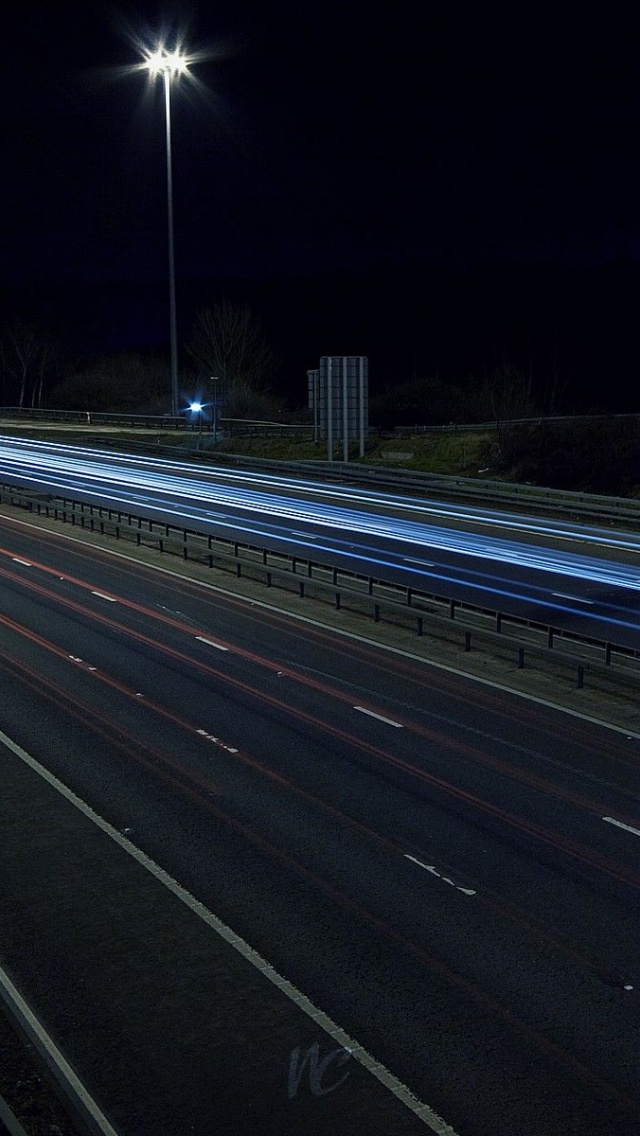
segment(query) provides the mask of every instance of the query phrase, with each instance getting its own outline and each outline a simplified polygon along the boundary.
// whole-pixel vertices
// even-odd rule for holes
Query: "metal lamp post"
[[[169,276],[171,373],[172,414],[176,417],[179,412],[178,357],[174,245],[173,204],[171,129],[171,100],[170,96],[172,79],[188,71],[187,57],[178,50],[171,52],[162,47],[147,57],[146,66],[151,76],[163,75],[165,97],[166,149]]]
[[[218,419],[218,383],[219,381],[217,377],[211,376],[212,403],[213,413],[213,439],[215,444],[217,439]]]

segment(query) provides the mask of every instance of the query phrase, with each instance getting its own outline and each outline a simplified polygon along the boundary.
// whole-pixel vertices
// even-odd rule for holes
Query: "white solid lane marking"
[[[583,597],[567,594],[561,593],[552,593],[552,596],[556,598],[560,598],[590,605],[593,605],[594,601],[587,599]]]
[[[32,566],[32,563],[14,556],[12,559],[14,562],[24,566]]]
[[[626,824],[611,817],[606,816],[602,817],[603,821],[604,821],[640,837],[640,830]]]
[[[457,884],[449,878],[444,876],[432,865],[428,865],[409,854],[404,854],[404,858],[409,860],[456,889],[466,895],[473,896],[476,894],[475,890],[465,888]]]
[[[44,1050],[47,1061],[56,1069],[59,1080],[64,1083],[69,1096],[90,1121],[92,1130],[97,1130],[105,1136],[119,1136],[111,1125],[43,1026],[33,1013],[5,971],[0,967],[0,987],[6,1000],[12,1008],[27,1035],[40,1053]]]
[[[402,723],[392,720],[361,706],[353,706],[355,710],[395,728],[403,728]]]
[[[326,1014],[315,1006],[306,995],[280,974],[242,938],[208,909],[172,877],[22,748],[0,730],[0,744],[5,746],[100,829],[198,917],[215,933],[310,1018],[314,1025],[324,1030],[342,1049],[346,1050],[385,1087],[392,1093],[437,1136],[456,1136],[455,1130],[429,1106],[419,1098]]]
[[[315,535],[296,530],[290,530],[290,535],[300,536],[308,540],[316,540],[317,536]]]
[[[206,638],[201,636],[195,636],[196,640],[205,644],[213,647],[221,651],[228,651],[229,648]]]
[[[414,564],[419,566],[432,568],[435,567],[435,563],[413,558],[404,558],[404,563]]]
[[[91,594],[97,597],[108,601],[109,602],[118,602],[116,598],[93,590]]]

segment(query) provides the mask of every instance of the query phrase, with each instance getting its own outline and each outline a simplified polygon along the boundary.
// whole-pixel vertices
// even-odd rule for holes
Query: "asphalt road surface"
[[[637,1135],[640,1117],[638,917],[640,878],[639,739],[436,668],[413,658],[211,589],[48,532],[0,521],[0,755],[4,770],[0,959],[119,1135],[196,1131],[293,1133],[438,1131],[439,1116],[460,1136]],[[104,822],[103,828],[42,777],[42,766]],[[220,938],[221,926],[258,953],[259,968]],[[265,963],[289,985],[276,996]],[[365,1063],[354,1060],[345,1037],[361,1046]],[[373,1060],[389,1072],[381,1081],[368,1068]],[[303,998],[325,1015],[314,1023]]]

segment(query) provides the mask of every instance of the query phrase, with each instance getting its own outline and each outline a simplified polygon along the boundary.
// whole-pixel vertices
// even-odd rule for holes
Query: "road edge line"
[[[348,1034],[289,981],[281,975],[261,955],[160,866],[106,820],[26,751],[0,730],[0,742],[110,838],[207,925],[222,939],[266,978],[372,1075],[437,1136],[457,1136],[455,1130]],[[119,1136],[104,1117],[107,1128],[97,1130],[107,1136]],[[60,1053],[61,1059],[74,1078],[73,1072]],[[0,988],[4,973],[0,967]]]

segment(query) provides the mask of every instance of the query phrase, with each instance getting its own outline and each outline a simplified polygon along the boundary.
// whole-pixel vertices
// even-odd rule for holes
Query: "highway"
[[[640,889],[640,739],[428,665],[411,656],[230,595],[54,532],[4,519],[0,520],[0,729],[14,749],[0,745],[0,760],[16,778],[16,746],[31,756],[251,947],[428,1107],[418,1122],[413,1112],[405,1131],[437,1131],[428,1117],[440,1116],[457,1136],[556,1136],[560,1133],[636,1136],[640,1119],[638,922]],[[1,925],[0,959],[47,1017],[48,1027],[120,1136],[191,1130],[171,1127],[176,1100],[190,1099],[197,1131],[220,1131],[202,1126],[203,1070],[150,1052],[133,1091],[129,1064],[156,1012],[150,1005],[148,1024],[119,1004],[113,992],[128,981],[127,930],[115,904],[99,935],[116,942],[114,974],[97,950],[74,958],[80,940],[64,920],[89,876],[102,870],[104,856],[91,851],[81,873],[73,870],[76,839],[65,846],[69,875],[57,898],[27,909],[16,889],[16,846],[0,874]],[[266,1088],[282,1104],[273,1128],[237,1100],[227,1132],[344,1132],[341,1098],[351,1083],[337,1077],[323,1114],[310,1112],[302,1127],[276,1080]],[[1,817],[10,837],[29,818],[30,796]],[[185,1053],[199,1053],[204,1025],[185,1030]],[[349,1121],[348,1131],[373,1136],[369,1120]],[[37,843],[48,840],[46,821],[35,828]],[[188,484],[189,510],[197,496]],[[256,986],[245,1006],[261,996]]]
[[[630,647],[639,645],[640,541],[636,534],[471,507],[445,505],[441,502],[391,496],[372,491],[211,467],[195,469],[187,464],[120,454],[98,456],[94,450],[0,437],[0,479],[118,507],[221,536],[300,555],[310,555],[322,561],[466,602]]]

